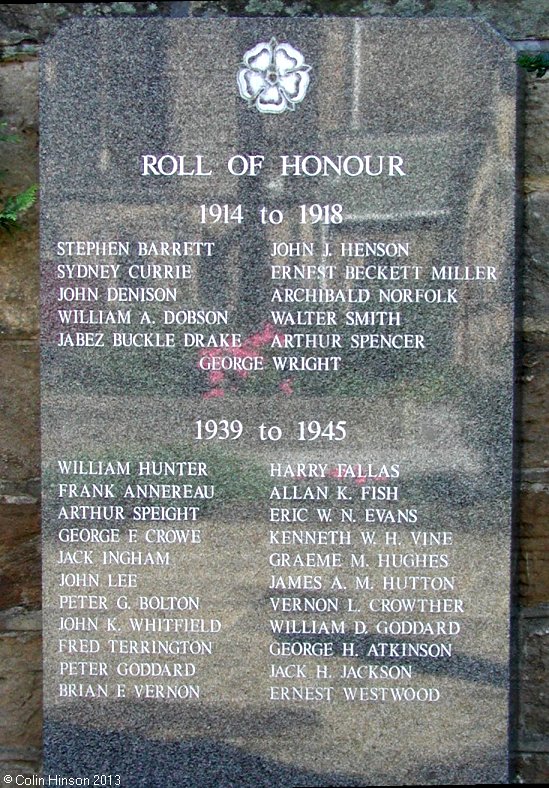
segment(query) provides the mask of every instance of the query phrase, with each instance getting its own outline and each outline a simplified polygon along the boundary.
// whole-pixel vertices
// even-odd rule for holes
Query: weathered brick
[[[41,593],[40,530],[38,504],[12,504],[0,503],[0,604],[3,609],[19,606],[34,608],[40,607]]]
[[[42,616],[41,611],[22,607],[16,607],[4,610],[0,608],[0,633],[5,632],[9,633],[26,632],[41,632],[42,628]]]
[[[35,213],[25,218],[21,228],[2,238],[2,269],[0,273],[0,336],[26,339],[36,337],[38,332],[39,310],[39,268],[38,235]]]
[[[521,281],[523,285],[523,301],[524,317],[529,321],[526,325],[526,330],[545,334],[549,339],[549,191],[545,192],[534,192],[528,195],[525,202],[524,221],[524,268],[522,272]]]
[[[0,4],[0,46],[9,46],[32,43],[40,43],[52,36],[68,18],[83,16],[115,17],[126,16],[155,16],[169,13],[170,2],[150,3],[141,2],[131,3],[119,3],[55,3],[33,4]]]
[[[38,160],[37,137],[38,113],[38,64],[35,60],[29,62],[4,64],[0,66],[0,104],[2,108],[2,118],[6,125],[2,132],[14,136],[16,141],[0,142],[0,154],[3,164],[3,175],[0,181],[0,203],[10,196],[17,195],[38,181]],[[4,231],[1,236],[2,264],[0,271],[0,334],[17,337],[36,336],[38,330],[39,282],[38,218],[37,208],[33,207],[21,217],[20,228],[8,233]]]
[[[537,0],[362,0],[344,0],[329,2],[316,2],[312,0],[308,2],[281,2],[277,0],[234,0],[227,5],[230,15],[242,15],[294,16],[301,14],[348,14],[377,17],[425,18],[434,17],[470,17],[489,22],[503,35],[511,39],[540,38],[549,37],[549,11],[546,4]],[[189,13],[194,16],[212,16],[212,7],[223,10],[223,4],[204,2],[189,2]]]
[[[524,139],[524,163],[525,185],[527,190],[544,189],[549,193],[549,74],[540,79],[533,74],[528,74],[525,80],[526,90],[524,118],[525,122]]]
[[[41,740],[42,695],[41,678],[41,633],[0,633],[0,681],[2,688],[0,695],[0,739],[4,747],[39,747]]]
[[[475,0],[473,17],[481,17],[490,23],[503,35],[509,38],[521,39],[526,38],[549,38],[549,7],[544,3],[537,0]],[[451,0],[444,2],[446,6],[450,5]]]
[[[520,626],[520,642],[521,648],[519,686],[519,750],[526,752],[538,751],[549,754],[549,696],[546,690],[547,677],[549,673],[549,617],[542,618],[522,616]]]
[[[549,429],[549,399],[547,395],[549,384],[549,337],[533,333],[523,339],[523,355],[520,361],[520,412],[517,416],[520,420],[520,464],[528,480],[541,481],[543,476],[549,471],[549,458],[547,454],[547,437]],[[537,475],[533,477],[529,470],[536,470]]]
[[[549,520],[549,484],[538,482],[529,485],[521,491],[519,506],[519,532],[520,536],[519,551],[519,586],[520,602],[524,605],[532,605],[541,604],[547,601],[547,590],[549,586],[549,533],[547,527]]]
[[[365,16],[430,17],[471,17],[487,21],[508,38],[521,39],[535,37],[549,37],[549,12],[546,5],[538,0],[362,0],[335,0],[328,2],[293,0],[233,0],[229,3],[207,2],[188,2],[186,11],[190,16],[245,15],[295,16],[301,14],[359,14]],[[41,43],[53,35],[60,26],[70,18],[82,16],[154,16],[170,14],[171,2],[153,3],[100,3],[0,4],[0,45],[8,48]]]
[[[547,784],[549,781],[549,754],[543,753],[526,753],[520,755],[517,760],[517,774],[520,782],[527,784]]]
[[[39,749],[35,747],[23,747],[19,748],[9,747],[0,747],[0,781],[6,785],[5,775],[8,775],[15,781],[17,775],[27,776],[29,777],[38,773],[40,769],[41,757],[41,753]]]
[[[39,473],[39,382],[38,351],[37,342],[18,342],[2,341],[0,348],[0,377],[2,384],[0,391],[0,480],[21,481],[37,477]]]

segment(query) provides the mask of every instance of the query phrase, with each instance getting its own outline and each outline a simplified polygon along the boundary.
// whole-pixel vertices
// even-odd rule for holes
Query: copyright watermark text
[[[60,788],[64,786],[69,786],[76,787],[83,786],[93,788],[115,788],[122,785],[121,779],[121,775],[98,774],[88,777],[71,777],[53,774],[43,775],[45,776],[16,774],[17,775],[5,775],[3,779],[4,785],[23,786],[45,786],[53,788]]]

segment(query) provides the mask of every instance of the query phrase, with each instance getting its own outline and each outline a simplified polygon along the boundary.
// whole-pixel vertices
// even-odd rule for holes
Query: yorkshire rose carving
[[[245,53],[237,77],[238,86],[241,97],[247,101],[250,106],[255,106],[260,113],[279,114],[287,110],[295,110],[296,106],[303,100],[309,87],[311,67],[305,63],[302,53],[287,43],[278,43],[275,37],[268,42],[261,42]]]

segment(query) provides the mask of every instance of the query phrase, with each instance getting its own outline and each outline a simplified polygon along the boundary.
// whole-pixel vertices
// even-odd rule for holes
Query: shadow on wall
[[[120,785],[129,788],[140,786],[148,788],[296,788],[300,786],[345,786],[384,785],[393,784],[386,770],[382,775],[374,768],[368,772],[368,782],[339,773],[320,773],[294,768],[212,739],[200,738],[184,741],[163,742],[140,737],[132,733],[93,730],[48,721],[45,726],[45,738],[48,760],[44,765],[44,775],[55,774],[67,777],[90,777],[98,771],[97,753],[102,753],[103,759],[101,766],[103,775],[120,776]],[[473,756],[469,761],[410,765],[410,780],[432,784],[452,783],[452,774],[459,774],[464,782],[474,781],[478,762]],[[502,752],[483,752],[482,767],[485,776],[493,763],[494,784],[502,782],[499,769],[503,759]],[[174,708],[180,726],[183,721],[182,707]],[[141,713],[148,716],[150,707],[140,709]],[[162,715],[164,723],[168,722],[164,708]],[[260,728],[256,728],[255,734],[260,735]],[[50,769],[50,764],[55,764],[55,770]]]

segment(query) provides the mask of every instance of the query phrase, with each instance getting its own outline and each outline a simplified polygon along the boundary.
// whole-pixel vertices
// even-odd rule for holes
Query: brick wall
[[[39,768],[41,739],[41,663],[39,487],[38,246],[37,209],[33,208],[22,220],[22,230],[0,236],[0,770],[31,774]],[[517,365],[517,543],[518,547],[517,594],[518,604],[517,627],[518,655],[515,734],[517,782],[549,782],[549,458],[547,449],[549,413],[549,73],[543,78],[525,74],[525,95],[522,122],[524,143],[523,214],[522,249],[518,264],[523,313],[516,327],[522,343]],[[549,46],[549,9],[541,0],[371,0],[364,2],[281,2],[277,0],[228,1],[224,2],[61,4],[0,4],[0,120],[7,121],[6,131],[18,134],[18,143],[0,142],[1,170],[0,197],[17,192],[37,181],[38,118],[37,113],[38,54],[40,46],[71,16],[274,14],[346,13],[367,16],[474,16],[486,19],[521,49],[533,51]]]

